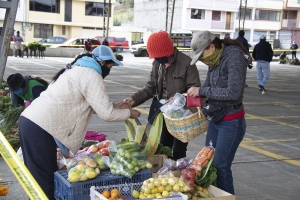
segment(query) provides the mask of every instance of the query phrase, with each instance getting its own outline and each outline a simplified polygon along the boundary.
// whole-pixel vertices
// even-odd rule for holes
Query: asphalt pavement
[[[299,191],[300,187],[300,94],[300,66],[279,64],[276,62],[271,62],[271,77],[266,87],[266,94],[262,95],[257,86],[256,71],[254,61],[254,67],[248,71],[246,81],[249,86],[245,88],[244,99],[246,114],[247,131],[243,141],[237,151],[232,168],[236,195],[236,199],[241,200],[296,200],[300,199]],[[150,73],[152,60],[148,58],[136,58],[128,52],[122,53],[124,57],[124,67],[113,67],[110,74],[105,80],[106,88],[112,102],[121,101],[143,87]],[[47,57],[42,59],[34,58],[22,58],[8,57],[4,78],[5,79],[12,73],[17,72],[34,76],[39,76],[50,81],[56,72],[63,68],[65,64],[73,60],[72,58],[61,58]],[[28,199],[23,189],[2,158],[0,158],[1,183],[6,184],[9,188],[9,194],[5,197],[0,197],[0,200],[17,200]],[[94,115],[88,129],[107,134],[107,139],[118,141],[123,137],[126,137],[126,131],[123,122],[105,122]],[[188,157],[193,158],[205,144],[205,133],[191,141],[188,146]],[[140,120],[144,125],[147,121],[147,115],[151,101],[149,100],[137,108],[142,112]],[[202,84],[206,77],[207,67],[198,62],[197,64]]]

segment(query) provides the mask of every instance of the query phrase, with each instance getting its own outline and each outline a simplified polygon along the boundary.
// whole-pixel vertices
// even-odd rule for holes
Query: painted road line
[[[259,148],[251,146],[248,145],[243,142],[239,145],[239,146],[245,149],[253,151],[258,153],[275,159],[278,160],[294,165],[298,167],[300,167],[300,161],[294,160],[290,158],[276,154],[277,153],[268,152],[270,151],[263,150]]]
[[[286,123],[284,122],[282,122],[270,119],[263,117],[259,117],[254,115],[248,114],[246,114],[247,117],[251,117],[257,119],[259,119],[265,121],[276,123],[281,125],[290,127],[298,129],[300,129],[300,126],[295,125]]]
[[[108,82],[118,85],[126,86],[131,88],[138,89],[138,90],[142,88],[139,87],[136,87],[131,85],[127,85],[122,83],[120,83],[113,81],[109,80],[105,80],[105,82]]]
[[[16,153],[2,133],[0,131],[0,152],[2,156],[13,173],[23,188],[30,199],[39,200],[46,200],[48,199],[36,181],[28,170],[27,168],[17,155]]]
[[[300,140],[297,138],[291,138],[289,139],[278,139],[264,140],[265,139],[259,140],[253,140],[251,139],[243,140],[243,143],[273,143],[284,142],[288,142]]]
[[[36,62],[30,61],[26,59],[23,59],[23,61],[24,61],[35,64],[36,65],[44,66],[48,68],[58,69],[62,69],[64,67],[62,66],[61,68],[57,67],[54,67],[47,65]]]

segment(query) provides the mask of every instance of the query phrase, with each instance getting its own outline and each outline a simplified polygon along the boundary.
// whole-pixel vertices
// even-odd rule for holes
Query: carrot
[[[211,151],[207,154],[207,158],[210,160],[212,157],[214,153],[214,150],[212,148]]]
[[[208,163],[208,160],[205,160],[201,165],[202,170]]]

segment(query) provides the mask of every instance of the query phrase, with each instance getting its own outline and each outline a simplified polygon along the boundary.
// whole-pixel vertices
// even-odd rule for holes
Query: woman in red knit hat
[[[147,44],[147,50],[150,58],[154,58],[152,65],[152,69],[149,80],[144,87],[129,98],[124,99],[124,101],[129,103],[134,107],[139,106],[149,99],[153,98],[153,100],[148,118],[149,122],[151,122],[155,116],[155,107],[158,111],[161,105],[158,101],[162,99],[168,100],[177,93],[186,93],[189,88],[193,86],[200,87],[200,80],[199,73],[195,64],[191,65],[190,66],[191,58],[179,51],[173,46],[173,42],[166,31],[162,31],[157,33],[153,33],[149,38]],[[176,160],[185,157],[188,143],[184,143],[172,136],[167,130],[165,122],[163,122],[162,134],[161,136],[160,143],[173,149],[173,159]]]

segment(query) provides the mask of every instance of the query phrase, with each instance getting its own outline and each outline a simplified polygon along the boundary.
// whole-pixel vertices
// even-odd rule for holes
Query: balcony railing
[[[296,28],[300,28],[299,20],[293,19],[283,19],[282,22],[282,27],[287,27]]]

